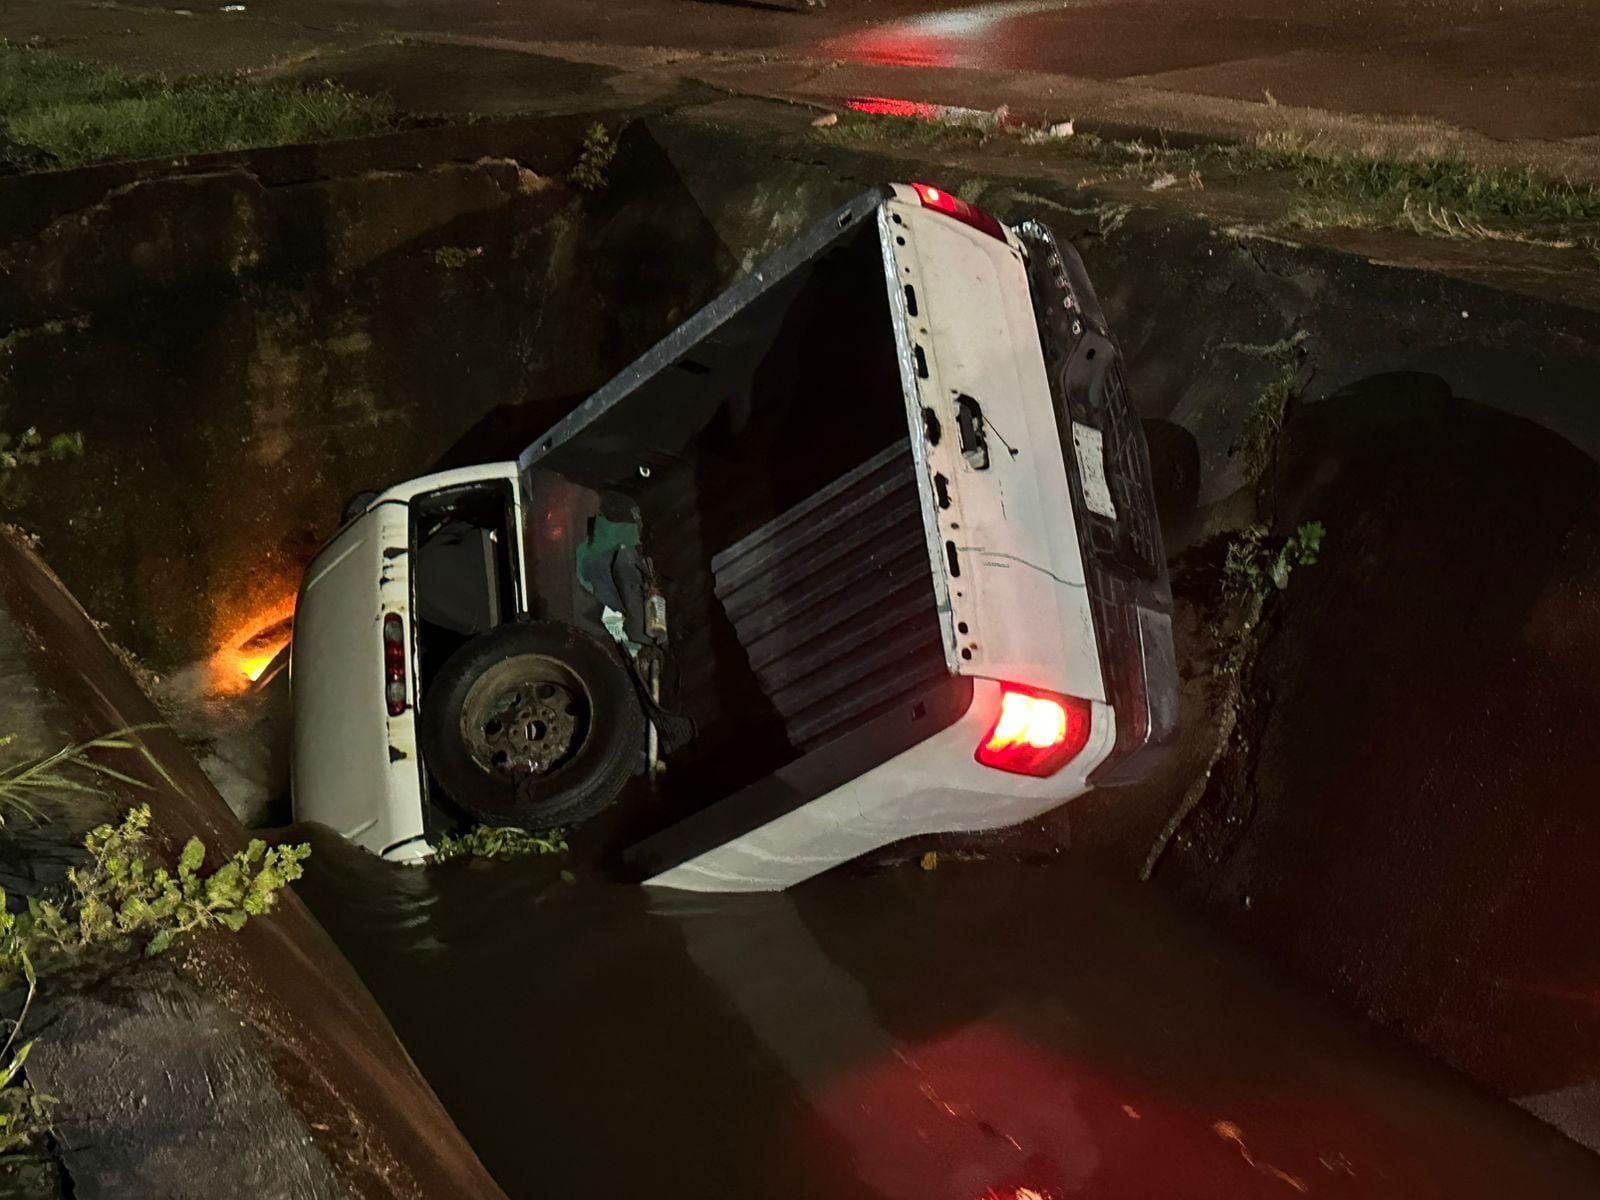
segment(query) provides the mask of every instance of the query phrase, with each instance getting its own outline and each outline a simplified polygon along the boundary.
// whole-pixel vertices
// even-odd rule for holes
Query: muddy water
[[[994,861],[835,874],[784,895],[721,898],[652,892],[585,877],[563,882],[557,861],[422,869],[389,867],[312,830],[316,849],[302,893],[377,996],[419,1065],[488,1167],[512,1197],[622,1196],[952,1200],[1038,1196],[1148,1197],[1597,1195],[1600,1162],[1518,1111],[1474,1092],[1388,1038],[1280,985],[1142,892],[1067,858],[1039,867]]]

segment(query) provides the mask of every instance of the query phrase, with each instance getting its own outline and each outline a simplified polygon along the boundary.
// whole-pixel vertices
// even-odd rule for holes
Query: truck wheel
[[[499,627],[469,641],[446,660],[428,691],[420,715],[423,759],[450,800],[481,822],[536,831],[578,824],[600,813],[615,799],[642,759],[647,724],[627,669],[616,647],[575,627],[560,622],[527,622]]]

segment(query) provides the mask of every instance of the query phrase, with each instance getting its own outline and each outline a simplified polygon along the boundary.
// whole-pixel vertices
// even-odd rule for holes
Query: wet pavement
[[[561,877],[559,860],[397,869],[320,835],[301,892],[372,989],[454,1118],[510,1196],[651,1195],[973,1200],[1049,1197],[1420,1197],[1593,1196],[1600,1187],[1600,1161],[1513,1107],[1483,1096],[1394,1040],[1286,987],[1133,884],[1110,880],[1070,857],[1037,866],[997,861],[837,872],[786,894],[706,898]]]
[[[256,43],[258,64],[296,60],[359,44],[363,35],[386,31],[509,48],[566,45],[626,49],[634,65],[744,63],[741,88],[772,92],[834,87],[844,96],[870,81],[888,85],[878,68],[899,68],[895,96],[987,107],[1004,100],[1017,108],[1071,98],[1051,81],[1086,80],[1120,84],[1165,106],[1164,127],[1185,128],[1218,118],[1218,102],[1397,118],[1419,118],[1505,140],[1573,140],[1600,135],[1600,11],[1581,0],[1004,0],[970,5],[941,0],[836,0],[825,6],[785,0],[548,0],[511,4],[496,0],[259,0],[225,16],[195,11],[182,0],[130,0],[108,15],[101,5],[39,7],[21,0],[0,18],[3,36],[72,29],[71,42],[89,56],[147,56],[181,33],[145,27],[120,50],[113,44],[136,12],[187,12],[204,32],[189,58],[212,67],[246,64]]]
[[[912,13],[824,39],[818,48],[831,57],[869,64],[993,71],[1030,71],[1132,83],[1182,93],[1398,117],[1425,116],[1499,137],[1575,138],[1600,132],[1600,84],[1593,67],[1600,58],[1600,17],[1591,6],[1572,3],[1500,3],[1349,0],[1301,5],[1245,0],[999,0],[989,3]]]

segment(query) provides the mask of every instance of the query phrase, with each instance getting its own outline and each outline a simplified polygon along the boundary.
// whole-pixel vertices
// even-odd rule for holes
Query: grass
[[[1495,238],[1497,234],[1525,230],[1568,231],[1600,225],[1600,189],[1540,174],[1527,167],[1481,168],[1458,158],[1427,157],[1412,159],[1373,154],[1327,152],[1282,138],[1272,138],[1253,145],[1215,148],[1204,153],[1237,173],[1278,172],[1291,174],[1301,196],[1291,211],[1291,222],[1306,226],[1333,224],[1386,226],[1441,236]]]
[[[842,144],[880,145],[888,142],[900,146],[980,145],[991,137],[990,133],[975,125],[907,117],[853,112],[841,115],[836,124],[816,129],[817,135],[827,141]]]
[[[395,112],[385,100],[357,95],[330,83],[302,85],[284,81],[253,81],[237,76],[199,76],[175,79],[78,62],[48,50],[0,41],[0,133],[15,146],[7,153],[22,165],[72,167],[103,160],[169,157],[360,136],[393,127]]]
[[[1028,145],[1028,153],[1104,169],[1107,179],[1159,179],[1167,175],[1195,186],[1218,178],[1275,177],[1291,198],[1282,223],[1296,227],[1350,226],[1404,229],[1432,236],[1521,241],[1568,247],[1600,233],[1600,189],[1519,167],[1485,169],[1458,158],[1401,156],[1340,151],[1276,134],[1251,143],[1178,148],[1106,139],[1084,133]],[[971,126],[912,118],[843,113],[835,125],[815,130],[819,138],[841,144],[958,149],[990,144],[1022,147],[1025,130],[986,131]]]
[[[1302,330],[1292,336],[1270,345],[1226,343],[1218,348],[1277,363],[1277,370],[1253,402],[1242,431],[1237,449],[1244,463],[1248,479],[1253,482],[1260,479],[1271,463],[1288,406],[1295,396],[1299,379],[1299,363],[1298,348],[1309,338],[1307,332]]]
[[[135,725],[113,733],[65,747],[47,756],[0,768],[0,828],[9,816],[21,816],[37,822],[43,819],[41,804],[83,795],[101,796],[108,780],[140,788],[148,787],[145,783],[104,763],[101,758],[104,751],[135,751],[165,776],[165,771],[137,736],[157,725]],[[0,738],[0,747],[10,744],[12,737]]]

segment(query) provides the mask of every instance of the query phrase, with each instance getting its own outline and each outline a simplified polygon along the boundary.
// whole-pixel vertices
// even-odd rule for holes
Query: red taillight
[[[914,183],[912,186],[924,207],[946,214],[1002,241],[1006,240],[1004,228],[996,218],[946,191],[925,183]]]
[[[1005,771],[1042,777],[1052,775],[1079,754],[1087,744],[1091,728],[1092,707],[1089,701],[1009,684],[1003,685],[999,716],[976,753],[978,763]]]
[[[383,630],[385,677],[385,697],[389,716],[398,716],[405,712],[407,707],[406,667],[407,650],[402,619],[399,615],[390,613],[384,617]]]

